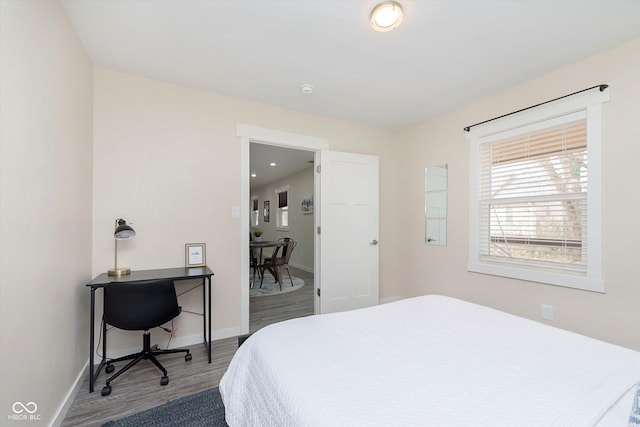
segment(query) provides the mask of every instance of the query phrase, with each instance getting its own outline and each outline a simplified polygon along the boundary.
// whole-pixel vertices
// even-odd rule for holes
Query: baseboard
[[[169,348],[178,348],[201,344],[203,343],[203,333],[193,335],[174,337],[171,341]],[[236,336],[241,335],[240,327],[235,327],[222,330],[216,330],[212,331],[212,341],[215,341]],[[127,355],[138,350],[134,349],[130,351],[126,351],[121,355]]]
[[[203,334],[201,333],[191,335],[174,337],[173,337],[168,348],[178,348],[201,344],[203,343]],[[235,327],[222,330],[216,330],[212,331],[212,341],[218,340],[241,335],[240,327]],[[117,358],[140,351],[140,346],[118,349],[109,349],[109,358]],[[102,357],[97,354],[94,357],[96,365],[102,361]],[[152,341],[152,345],[159,344],[160,348],[166,348],[166,344],[164,342],[160,343]]]
[[[289,265],[296,268],[307,272],[313,274],[314,272],[314,271],[313,267],[310,267],[298,264],[292,263],[290,261]]]
[[[85,376],[88,374],[88,368],[89,362],[88,359],[84,366],[78,374],[75,381],[74,385],[70,389],[66,395],[64,400],[56,412],[52,422],[48,425],[51,427],[57,427],[61,426],[64,419],[74,400],[84,381]]]
[[[86,363],[77,376],[75,384],[71,387],[64,400],[57,411],[53,421],[48,427],[60,427],[77,394],[84,382],[85,378],[89,372],[89,360],[87,359]],[[193,335],[174,337],[171,341],[170,348],[176,348],[202,344],[203,342],[203,333]],[[220,330],[216,330],[212,331],[212,341],[228,338],[241,335],[240,327],[236,327]],[[139,351],[141,347],[136,347],[109,351],[110,357],[115,358],[123,356]],[[94,363],[99,364],[103,359],[96,354]]]

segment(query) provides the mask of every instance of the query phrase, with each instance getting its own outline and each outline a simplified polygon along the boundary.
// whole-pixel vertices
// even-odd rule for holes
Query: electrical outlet
[[[553,320],[553,307],[550,305],[542,304],[542,318],[545,320]]]

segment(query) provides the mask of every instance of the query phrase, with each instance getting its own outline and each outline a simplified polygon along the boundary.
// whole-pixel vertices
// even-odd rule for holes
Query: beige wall
[[[51,424],[87,360],[89,293],[84,285],[91,277],[92,129],[92,66],[60,3],[53,1],[4,1],[0,2],[1,23],[0,78],[0,298],[0,425],[21,424],[9,420],[14,402],[35,402],[41,421],[26,422],[30,425]]]
[[[449,295],[487,305],[519,315],[541,321],[541,304],[551,304],[554,309],[554,320],[549,324],[640,350],[637,327],[640,322],[640,287],[637,275],[639,229],[630,225],[633,219],[630,214],[640,209],[640,169],[637,162],[640,157],[640,78],[640,38],[619,47],[594,56],[407,130],[401,136],[405,186],[399,186],[401,203],[406,209],[407,216],[399,232],[406,238],[400,254],[403,261],[401,280],[404,297],[434,292]],[[604,104],[604,244],[606,293],[602,294],[472,273],[466,271],[468,247],[468,145],[462,128],[466,126],[601,83],[611,84],[611,102]],[[425,165],[449,164],[448,246],[443,248],[423,245],[423,175]]]
[[[314,175],[313,166],[309,168],[259,188],[251,192],[251,197],[258,197],[260,210],[259,227],[264,232],[262,240],[277,240],[284,237],[290,237],[298,243],[291,256],[290,264],[309,272],[314,272],[314,214],[302,214],[301,207],[302,197],[314,195]],[[276,220],[277,202],[274,190],[284,186],[289,186],[288,202],[289,206],[289,231],[276,230]],[[270,222],[264,222],[262,212],[265,200],[270,200]]]
[[[332,149],[380,156],[380,299],[436,292],[459,297],[539,320],[541,303],[554,305],[554,325],[640,350],[635,326],[640,322],[640,291],[634,267],[640,231],[630,226],[629,213],[640,209],[639,179],[640,131],[636,123],[640,113],[640,40],[636,40],[412,128],[399,135],[325,118],[316,117],[98,68],[93,69],[58,1],[4,1],[0,1],[1,26],[0,183],[0,370],[0,417],[6,418],[14,401],[36,402],[44,424],[50,424],[87,360],[88,292],[82,283],[113,266],[113,219],[123,217],[132,223],[139,235],[121,245],[121,263],[137,269],[184,266],[184,243],[206,242],[208,264],[213,268],[214,336],[231,333],[239,326],[240,264],[240,221],[231,217],[231,207],[240,205],[240,147],[235,125],[241,123],[328,139]],[[461,127],[599,83],[611,83],[611,101],[605,105],[604,198],[605,275],[607,290],[605,295],[466,272],[468,234],[468,146]],[[447,248],[424,246],[423,177],[425,165],[449,163],[449,219]],[[178,337],[200,334],[200,319],[181,316]],[[119,348],[139,346],[139,334],[118,336],[112,343]],[[183,303],[200,303],[194,293],[183,296]]]
[[[207,244],[207,263],[215,273],[213,281],[213,320],[214,338],[237,333],[240,323],[240,287],[247,284],[240,284],[240,221],[231,217],[231,206],[240,206],[240,139],[235,135],[239,123],[328,139],[331,149],[379,155],[381,183],[381,254],[380,258],[381,298],[398,295],[395,266],[396,241],[395,224],[396,153],[391,134],[343,122],[312,116],[223,96],[204,91],[96,68],[94,78],[94,170],[93,273],[97,275],[113,265],[113,224],[115,218],[122,217],[132,222],[137,234],[135,238],[120,245],[119,262],[136,269],[184,266],[184,243],[203,242]],[[201,321],[193,316],[179,316],[178,321],[178,337],[200,334]],[[114,332],[110,342],[115,349],[132,347],[138,344],[139,336]],[[192,303],[199,304],[195,293]]]

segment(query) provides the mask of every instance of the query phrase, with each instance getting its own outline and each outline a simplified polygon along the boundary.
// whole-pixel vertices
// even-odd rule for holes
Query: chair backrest
[[[297,242],[291,239],[290,238],[287,242],[286,240],[286,244],[283,248],[283,252],[282,254],[283,262],[284,264],[288,264],[292,253],[294,248],[297,246]]]
[[[281,258],[287,257],[286,256],[287,248],[288,244],[291,240],[291,238],[287,237],[283,237],[285,238],[280,238],[279,237],[278,242],[284,242],[284,245],[282,245],[282,253]]]
[[[155,279],[142,281],[126,282],[113,282],[104,287],[104,319],[106,323],[123,330],[147,330],[161,325],[171,320],[180,314],[181,309],[178,305],[173,279]]]
[[[273,264],[278,262],[282,257],[278,255],[280,254],[281,246],[274,246],[272,253],[268,255],[264,255],[264,258],[265,262]]]

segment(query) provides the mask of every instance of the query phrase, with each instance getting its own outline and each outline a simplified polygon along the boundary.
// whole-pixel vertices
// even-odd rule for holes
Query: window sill
[[[467,270],[472,272],[510,278],[552,285],[584,290],[594,292],[605,293],[605,287],[604,280],[551,272],[545,271],[517,269],[519,268],[477,263],[469,263]]]

